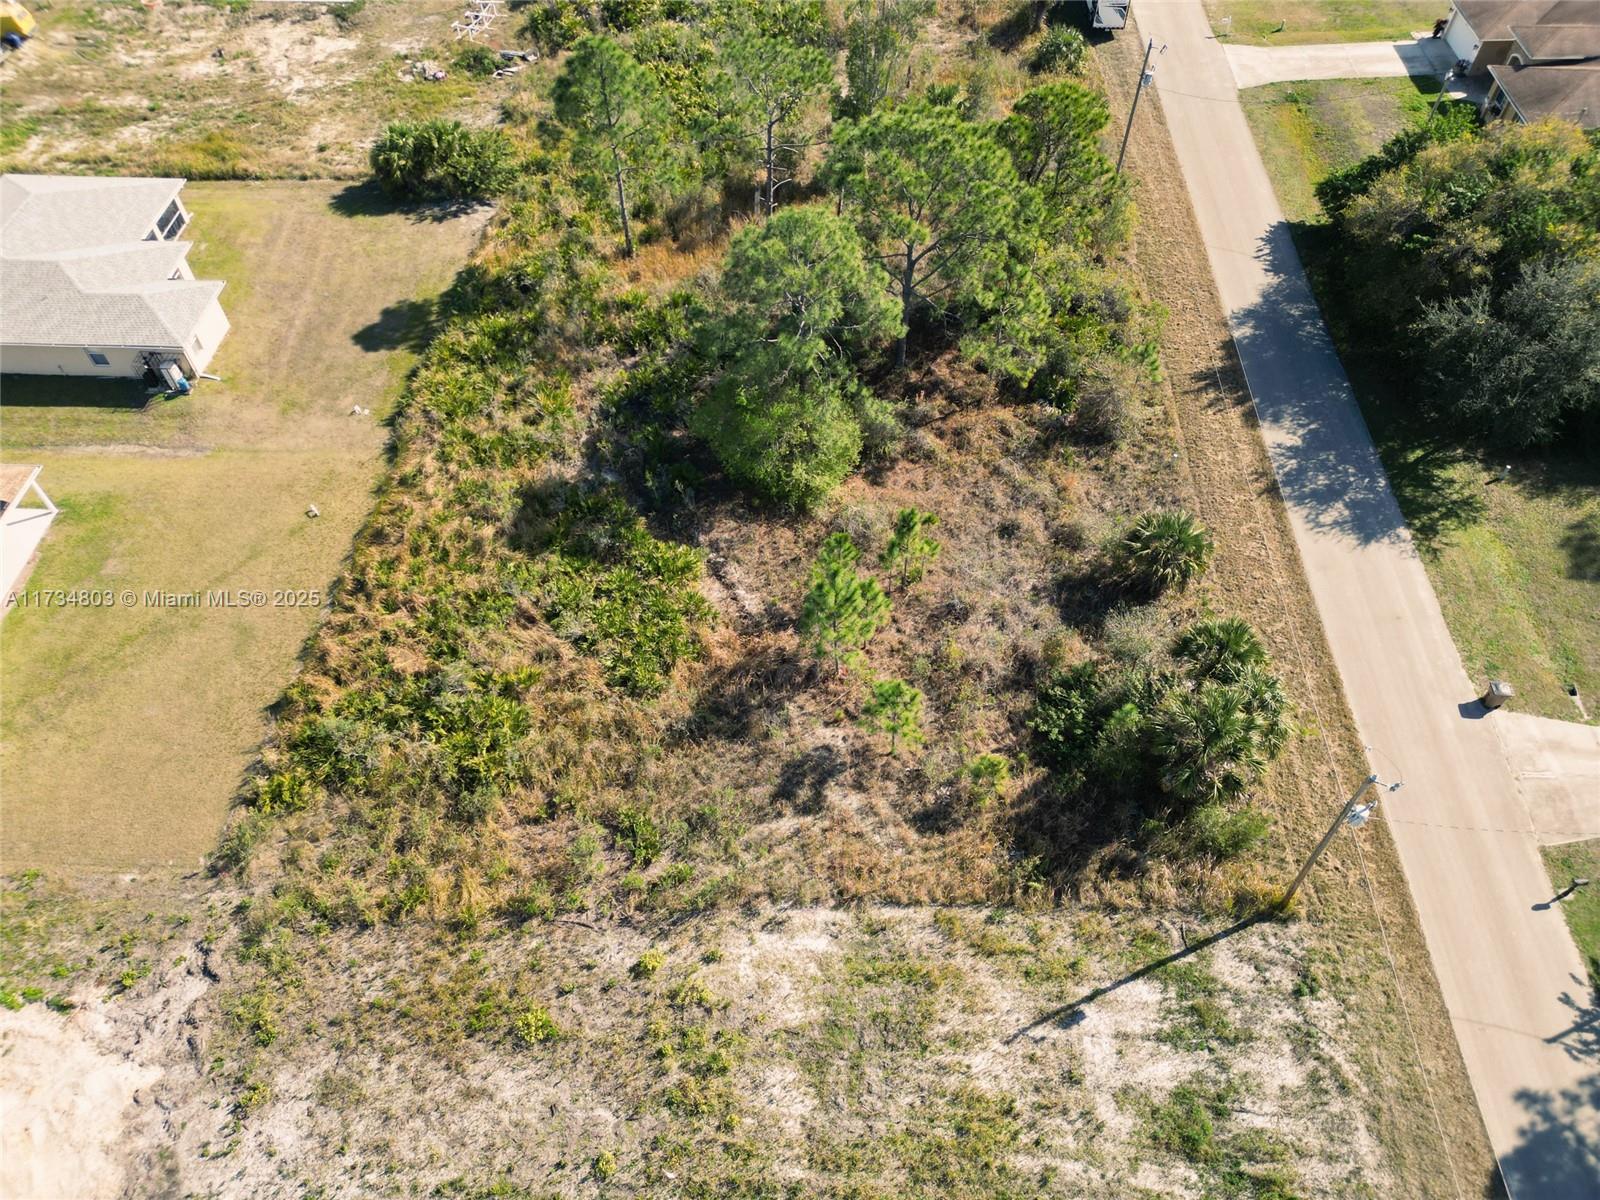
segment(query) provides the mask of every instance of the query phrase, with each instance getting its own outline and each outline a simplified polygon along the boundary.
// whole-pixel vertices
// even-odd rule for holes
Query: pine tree
[[[614,189],[627,257],[633,257],[634,245],[630,220],[629,179],[658,180],[665,172],[671,156],[666,134],[668,109],[654,78],[611,38],[591,35],[581,39],[555,82],[552,93],[557,120],[572,130],[575,138],[573,161],[603,174]]]
[[[789,162],[811,143],[799,126],[808,104],[822,93],[832,78],[832,65],[825,51],[780,38],[745,32],[730,37],[722,53],[724,102],[720,136],[750,148],[760,164],[761,180],[757,195],[757,208],[769,217],[775,209],[778,189],[793,178]]]
[[[882,568],[898,576],[898,583],[902,589],[922,578],[928,563],[939,553],[940,543],[925,534],[924,529],[937,525],[939,520],[935,514],[920,512],[914,508],[905,508],[898,513],[893,534],[886,546],[880,561]]]
[[[732,238],[714,308],[700,332],[710,354],[725,365],[723,375],[694,414],[694,425],[734,480],[779,505],[804,510],[822,500],[854,466],[863,440],[858,414],[865,395],[848,360],[855,349],[896,335],[898,309],[884,292],[880,268],[865,259],[860,241],[850,223],[818,204],[790,207],[764,224],[749,224]]]
[[[920,744],[924,739],[921,723],[923,694],[900,679],[875,680],[871,685],[869,698],[863,709],[862,724],[875,732],[886,733],[890,736],[890,754],[897,753],[899,744],[902,739],[909,744]]]
[[[862,658],[861,651],[888,618],[891,604],[876,581],[856,571],[859,551],[846,533],[832,533],[824,543],[811,572],[809,587],[802,602],[800,629],[818,657],[830,659],[839,673]]]
[[[887,268],[904,326],[920,304],[943,310],[959,300],[981,308],[1015,309],[1019,321],[1031,312],[1018,304],[1038,291],[1026,271],[1033,251],[1022,252],[1035,216],[1035,195],[1018,178],[1010,157],[986,128],[966,121],[952,108],[917,99],[877,111],[865,120],[840,125],[823,177],[840,195],[841,206],[855,221],[871,254]],[[903,333],[895,350],[897,366],[906,362],[907,342]]]
[[[887,100],[904,94],[912,77],[910,59],[920,23],[933,14],[934,0],[856,0],[845,34],[846,51],[845,72],[847,90],[837,104],[837,115],[848,119],[868,116]]]

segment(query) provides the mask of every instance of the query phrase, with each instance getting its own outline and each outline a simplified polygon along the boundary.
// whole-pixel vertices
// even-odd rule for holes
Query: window
[[[99,366],[110,366],[110,361],[106,355],[90,350],[85,351],[92,364]]]
[[[182,231],[186,223],[186,215],[175,198],[163,213],[157,224],[158,233],[162,239],[169,240],[176,238]]]

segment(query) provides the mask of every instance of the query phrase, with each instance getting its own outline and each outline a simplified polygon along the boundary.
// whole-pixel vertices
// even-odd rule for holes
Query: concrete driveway
[[[1238,87],[1242,89],[1276,82],[1318,79],[1443,75],[1453,65],[1454,57],[1442,39],[1423,38],[1400,42],[1347,43],[1265,47],[1225,44],[1224,53]]]
[[[1520,713],[1502,712],[1494,715],[1494,723],[1527,811],[1531,830],[1541,844],[1549,845],[1600,837],[1600,727],[1549,719]]]
[[[1136,7],[1140,31],[1167,45],[1156,83],[1222,301],[1250,384],[1265,441],[1316,602],[1359,729],[1384,780],[1405,782],[1383,805],[1492,1145],[1515,1200],[1591,1200],[1600,1195],[1600,1021],[1580,958],[1559,910],[1536,908],[1549,893],[1535,831],[1497,729],[1506,713],[1486,714],[1472,702],[1482,687],[1467,677],[1312,294],[1240,104],[1228,56],[1211,34],[1201,0],[1170,0]],[[1456,1192],[1476,1196],[1496,1180],[1456,1179]],[[1441,1172],[1454,1170],[1441,1146]]]

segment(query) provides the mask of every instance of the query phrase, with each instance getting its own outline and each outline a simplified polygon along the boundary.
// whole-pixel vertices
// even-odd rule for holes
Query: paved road
[[[1549,891],[1532,825],[1507,761],[1495,718],[1471,702],[1480,689],[1467,679],[1305,278],[1286,225],[1239,104],[1227,56],[1210,34],[1200,0],[1147,0],[1135,10],[1141,31],[1168,45],[1156,83],[1313,592],[1363,740],[1380,750],[1375,768],[1406,786],[1383,804],[1490,1138],[1516,1200],[1593,1200],[1600,1195],[1600,1014],[1591,1004],[1580,959],[1557,908],[1537,908]],[[1463,1196],[1477,1196],[1486,1180],[1460,1180]]]
[[[1442,39],[1425,38],[1400,42],[1338,43],[1264,47],[1226,44],[1224,50],[1238,87],[1245,88],[1269,83],[1316,79],[1391,77],[1441,75],[1453,64],[1453,57]],[[1159,19],[1145,23],[1153,28]]]

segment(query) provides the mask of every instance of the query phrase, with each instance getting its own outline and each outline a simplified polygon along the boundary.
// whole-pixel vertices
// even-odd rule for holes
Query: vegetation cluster
[[[1320,182],[1316,192],[1344,247],[1332,283],[1346,298],[1340,306],[1374,350],[1402,364],[1415,412],[1481,444],[1518,449],[1567,441],[1574,446],[1594,437],[1600,409],[1600,137],[1566,122],[1477,124],[1470,109],[1449,109],[1425,126],[1400,132],[1371,157]]]

